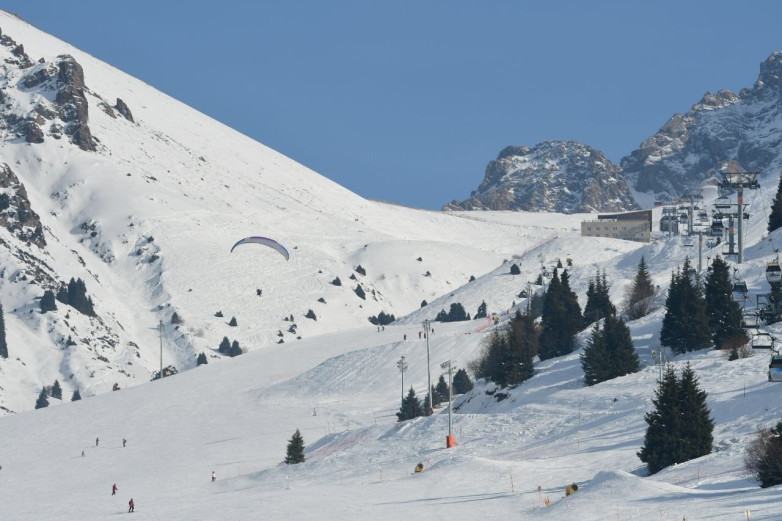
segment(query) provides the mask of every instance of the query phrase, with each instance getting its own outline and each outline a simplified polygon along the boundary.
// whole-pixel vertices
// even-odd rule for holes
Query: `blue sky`
[[[774,50],[782,50],[782,1],[710,2],[457,1],[199,1],[3,0],[1,8],[115,66],[220,121],[281,152],[365,197],[434,210],[453,199],[465,200],[483,179],[486,163],[507,145],[532,145],[548,139],[579,141],[602,151],[616,163],[678,112],[685,112],[708,91],[752,87],[762,61]]]

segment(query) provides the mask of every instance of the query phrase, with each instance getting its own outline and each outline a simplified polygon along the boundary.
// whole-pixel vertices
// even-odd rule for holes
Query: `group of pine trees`
[[[477,360],[471,362],[470,366],[476,378],[484,378],[493,382],[502,387],[514,387],[531,378],[534,372],[533,359],[539,351],[540,328],[531,316],[517,311],[506,327],[494,330],[487,338],[480,356]]]
[[[470,315],[465,310],[461,303],[452,303],[448,312],[443,309],[436,316],[435,320],[441,322],[450,322],[470,320]]]
[[[86,286],[84,282],[81,278],[77,279],[71,278],[67,285],[62,284],[56,295],[52,290],[46,290],[40,301],[40,309],[42,313],[53,311],[57,309],[56,301],[72,307],[81,313],[87,316],[96,316],[92,299],[86,295]]]
[[[708,347],[712,345],[719,349],[728,349],[735,350],[749,340],[741,327],[741,311],[739,305],[732,298],[732,286],[729,274],[729,265],[718,256],[712,263],[704,286],[700,282],[700,277],[691,266],[689,259],[685,260],[684,266],[672,273],[670,285],[665,305],[666,313],[663,319],[660,335],[660,341],[663,346],[670,347],[674,353],[680,354]]]
[[[219,345],[218,350],[220,353],[231,357],[234,357],[242,354],[242,350],[237,339],[232,342],[226,337],[224,337]]]
[[[683,462],[709,454],[712,450],[714,424],[706,403],[707,394],[699,388],[697,377],[689,362],[682,371],[681,377],[677,377],[674,367],[669,364],[652,400],[655,410],[646,413],[645,420],[648,425],[644,440],[644,445],[637,454],[641,461],[647,464],[649,473],[653,474],[671,465]]]
[[[39,394],[35,404],[35,409],[45,408],[49,406],[49,397],[62,400],[62,389],[57,379],[55,380],[52,386],[44,386]],[[78,388],[72,393],[71,401],[76,401],[81,400],[81,397]]]
[[[560,278],[555,268],[543,300],[543,304],[538,356],[544,360],[568,354],[574,351],[576,334],[583,329],[583,317],[576,295],[570,287],[568,271],[564,270]]]
[[[451,389],[454,395],[463,394],[473,389],[473,383],[470,379],[465,369],[459,369],[454,375],[452,380],[450,390],[444,376],[441,375],[436,386],[432,386],[430,393],[423,401],[416,395],[415,390],[411,387],[408,392],[407,396],[402,399],[400,410],[396,414],[397,418],[399,422],[404,421],[422,416],[426,416],[430,414],[432,409],[429,405],[430,395],[432,398],[432,407],[436,406],[443,402],[447,402]]]

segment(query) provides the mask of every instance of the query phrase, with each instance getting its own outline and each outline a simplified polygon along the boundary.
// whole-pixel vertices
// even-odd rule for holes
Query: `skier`
[[[123,438],[122,440],[122,444],[124,448],[126,446],[126,442],[127,440]]]
[[[85,456],[85,452],[83,449],[81,455],[83,457]]]
[[[96,444],[95,442],[96,447],[97,447],[99,443],[99,439],[97,436],[96,438]]]
[[[129,508],[128,513],[133,512],[134,512],[134,502],[132,498],[131,498],[129,502]]]
[[[419,331],[418,334],[419,339],[421,339],[421,331]]]
[[[113,484],[112,489],[112,496],[116,495],[116,493],[118,490],[117,485],[115,484]]]
[[[406,334],[403,335],[403,340],[406,341]]]
[[[215,482],[216,480],[215,472],[213,470],[211,477],[211,482]]]

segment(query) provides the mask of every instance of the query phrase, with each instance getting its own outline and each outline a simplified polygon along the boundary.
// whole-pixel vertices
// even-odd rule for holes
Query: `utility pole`
[[[397,363],[397,367],[401,373],[402,391],[402,402],[404,402],[404,374],[408,367],[405,357],[403,355]]]
[[[531,313],[531,300],[532,294],[531,287],[531,283],[529,280],[527,283],[527,315],[529,316]]]
[[[427,412],[427,416],[433,414],[433,402],[431,381],[430,362],[429,338],[430,334],[430,322],[427,318],[423,323],[425,339],[426,339],[427,359],[427,376],[428,380],[427,394],[429,398],[429,409]]]
[[[450,359],[439,366],[444,369],[447,367],[449,376],[448,383],[449,394],[448,399],[448,426],[449,426],[447,439],[446,440],[446,447],[449,448],[453,447],[455,443],[454,437],[452,433],[452,362],[454,362]]]
[[[164,375],[163,372],[163,343],[162,339],[163,333],[163,325],[162,320],[159,320],[159,324],[158,328],[159,330],[160,346],[160,378],[162,379]]]

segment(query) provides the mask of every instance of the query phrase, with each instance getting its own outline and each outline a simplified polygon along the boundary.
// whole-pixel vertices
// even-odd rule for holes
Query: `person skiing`
[[[126,446],[126,442],[127,440],[123,438],[122,440],[122,444],[124,448]]]
[[[83,457],[85,456],[85,452],[83,449],[81,455]]]
[[[95,442],[96,448],[99,444],[99,439],[100,438],[96,437],[96,444]]]
[[[216,480],[216,476],[214,471],[213,470],[211,477],[211,482],[215,482]]]
[[[129,502],[129,508],[128,512],[134,512],[134,502],[132,497]]]
[[[118,490],[117,485],[115,484],[113,484],[112,489],[112,496],[115,495]]]

